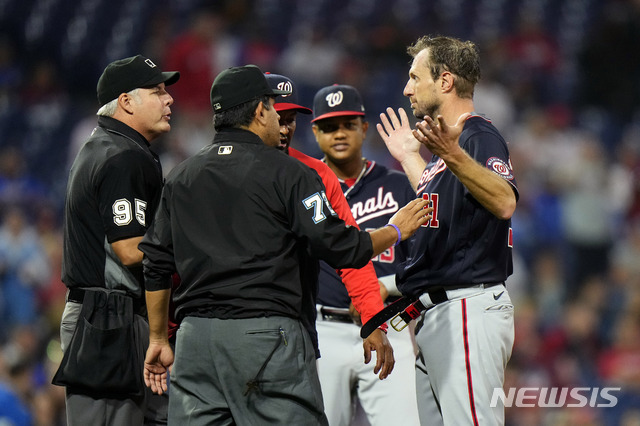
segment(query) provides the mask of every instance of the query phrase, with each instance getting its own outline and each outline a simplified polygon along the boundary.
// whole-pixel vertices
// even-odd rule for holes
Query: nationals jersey
[[[290,147],[289,148],[289,155],[297,159],[316,171],[323,181],[326,188],[327,198],[338,216],[348,225],[354,226],[363,229],[361,225],[352,214],[350,206],[342,193],[345,189],[331,169],[323,162],[319,160],[308,156]],[[347,299],[347,308],[351,300],[348,293],[355,294],[363,294],[369,291],[376,291],[379,287],[377,278],[379,272],[370,261],[369,263],[360,269],[346,268],[332,271],[338,282],[343,294]],[[371,311],[380,310],[384,306],[380,305],[371,305]],[[319,263],[330,269],[330,266],[323,262]],[[377,228],[386,224],[386,222],[372,228]],[[368,305],[374,302],[371,300],[367,300]],[[395,249],[392,246],[388,251]],[[383,256],[386,252],[379,256]],[[319,300],[318,303],[323,304]]]
[[[409,239],[409,255],[398,272],[397,287],[405,295],[417,295],[432,287],[504,282],[512,272],[512,236],[511,220],[500,220],[474,199],[468,190],[447,167],[443,160],[434,155],[424,170],[417,187],[417,195],[430,201],[433,208],[432,218]],[[506,142],[492,124],[481,116],[474,115],[467,119],[459,139],[460,146],[475,160],[511,184],[517,199],[518,193]]]
[[[391,170],[372,161],[368,161],[359,177],[353,182],[340,181],[343,190],[350,207],[353,217],[360,228],[366,230],[373,230],[386,225],[395,212],[416,197],[406,176],[399,171]],[[320,284],[318,303],[327,306],[342,308],[349,308],[350,300],[344,285],[335,270],[325,263],[321,261],[321,270],[319,278]],[[373,258],[372,262],[378,277],[395,275],[397,263],[405,259],[407,246],[405,241],[396,246],[392,246],[380,255]]]

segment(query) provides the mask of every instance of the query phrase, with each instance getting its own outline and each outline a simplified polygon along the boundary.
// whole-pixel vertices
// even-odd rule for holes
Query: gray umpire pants
[[[313,347],[309,335],[299,321],[284,317],[277,317],[242,319],[225,319],[185,317],[177,333],[175,359],[170,378],[169,425],[327,425]]]
[[[145,388],[144,396],[136,398],[116,399],[98,398],[66,390],[66,413],[68,426],[106,425],[119,426],[146,425],[166,425],[167,417],[168,398],[166,394],[161,396],[153,394],[149,388]],[[62,352],[66,350],[72,338],[78,318],[83,304],[67,301],[62,317],[60,333]],[[149,329],[147,321],[139,315],[134,315],[135,331],[139,345],[138,350],[143,360],[148,346],[149,334]],[[140,375],[144,366],[141,365]],[[101,368],[97,364],[95,368]]]

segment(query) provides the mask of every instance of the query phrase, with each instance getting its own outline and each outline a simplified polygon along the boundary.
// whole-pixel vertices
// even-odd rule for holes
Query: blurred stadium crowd
[[[483,79],[475,91],[476,110],[492,120],[508,140],[521,196],[514,218],[515,273],[508,282],[516,307],[516,345],[508,368],[506,388],[619,388],[616,407],[545,407],[507,408],[507,425],[640,425],[640,55],[640,0],[629,0],[267,0],[197,1],[144,0],[124,2],[101,0],[0,0],[0,321],[0,424],[64,425],[64,390],[48,384],[61,356],[58,339],[59,321],[64,304],[65,287],[60,280],[61,216],[68,168],[77,150],[95,125],[95,83],[106,63],[141,52],[168,70],[179,70],[183,77],[170,91],[174,98],[171,133],[156,144],[165,172],[209,142],[212,135],[209,89],[214,76],[228,66],[255,63],[264,70],[289,75],[300,85],[301,104],[310,106],[316,89],[331,83],[351,84],[362,92],[372,124],[386,107],[410,107],[402,93],[410,63],[405,47],[423,34],[445,34],[476,41],[482,54]],[[368,158],[398,169],[377,134],[371,131],[364,150]],[[321,157],[305,117],[300,117],[294,145],[308,154]]]

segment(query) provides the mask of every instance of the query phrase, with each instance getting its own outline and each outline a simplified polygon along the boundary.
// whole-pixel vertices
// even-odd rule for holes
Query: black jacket
[[[139,247],[146,255],[143,262],[146,290],[151,291],[171,288],[171,273],[178,271],[182,284],[175,290],[174,299],[178,321],[185,316],[199,316],[221,318],[245,318],[280,315],[296,318],[310,317],[308,297],[315,291],[309,283],[316,281],[315,275],[304,283],[305,272],[300,265],[309,264],[309,258],[321,258],[334,267],[363,267],[372,256],[372,244],[368,233],[348,226],[335,215],[324,193],[325,189],[319,176],[305,165],[274,148],[266,145],[253,133],[238,128],[219,131],[211,145],[173,169],[167,178],[154,222]]]
[[[149,150],[149,144],[143,136],[125,124],[113,118],[100,116],[98,120],[98,126],[79,152],[70,170],[65,206],[62,270],[62,281],[70,288],[102,287],[124,290],[135,296],[142,296],[142,268],[125,268],[109,244],[116,241],[144,235],[154,215],[160,196],[163,183],[162,173],[157,155]]]

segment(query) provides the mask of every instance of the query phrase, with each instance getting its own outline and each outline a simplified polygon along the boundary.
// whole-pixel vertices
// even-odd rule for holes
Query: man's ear
[[[267,111],[263,102],[259,102],[257,106],[256,107],[254,115],[255,119],[256,120],[262,125],[266,125],[267,121],[266,114]]]
[[[319,130],[317,126],[318,125],[312,124],[311,128],[315,137],[316,141],[318,141],[318,136]]]
[[[118,98],[118,105],[122,110],[128,114],[133,114],[133,110],[132,103],[135,102],[133,98],[128,94],[126,93],[122,93]]]
[[[362,132],[365,137],[367,132],[367,131],[369,127],[369,122],[362,119]]]
[[[454,90],[454,81],[455,77],[454,76],[451,72],[447,71],[446,71],[444,72],[443,72],[440,79],[441,81],[441,89],[443,93],[448,93]]]

